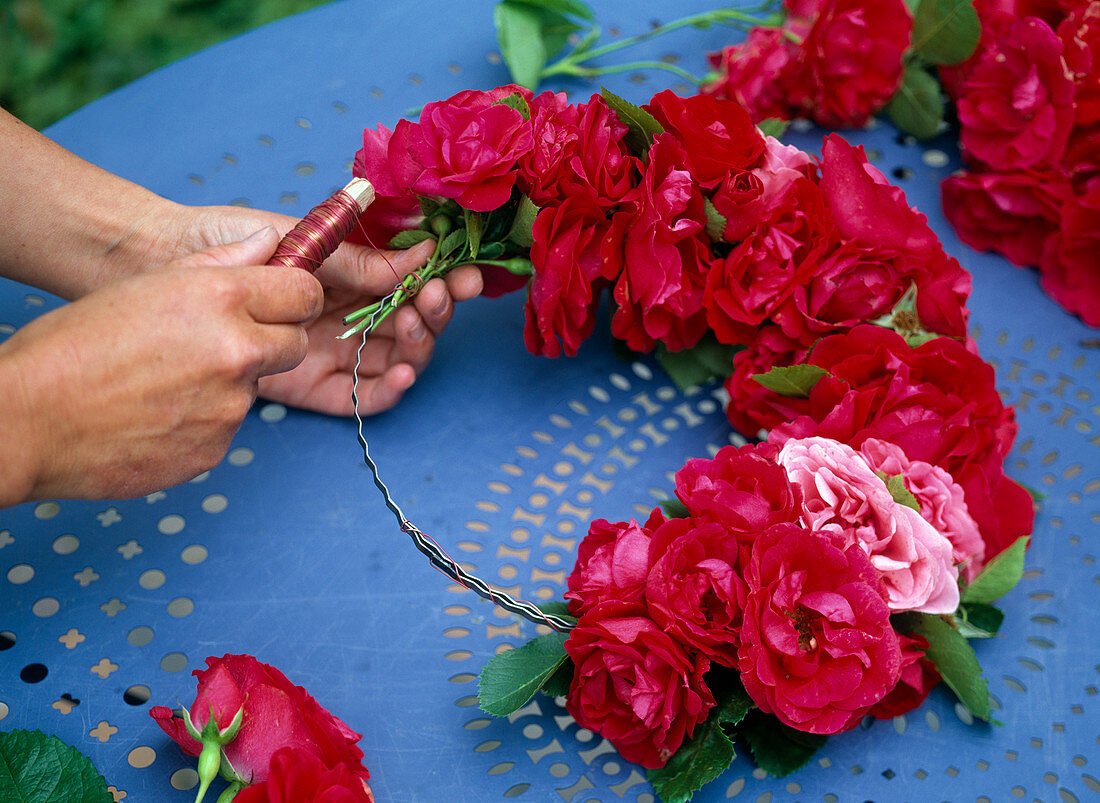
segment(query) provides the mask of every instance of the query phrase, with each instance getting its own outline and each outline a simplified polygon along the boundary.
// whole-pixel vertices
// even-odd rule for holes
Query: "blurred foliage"
[[[321,4],[328,0],[0,0],[0,105],[36,128],[43,128],[85,104],[138,77],[200,49],[273,20]]]

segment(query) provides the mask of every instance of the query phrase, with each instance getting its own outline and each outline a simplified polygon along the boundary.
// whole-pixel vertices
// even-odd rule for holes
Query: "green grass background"
[[[276,19],[322,4],[328,0],[0,0],[0,106],[36,128],[44,128],[72,111],[142,75],[203,48]]]

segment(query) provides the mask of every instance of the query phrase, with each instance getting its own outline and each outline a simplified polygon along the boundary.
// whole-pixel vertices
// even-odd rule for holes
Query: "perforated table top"
[[[540,696],[510,718],[492,720],[476,707],[476,673],[494,651],[524,642],[535,630],[448,583],[415,552],[383,508],[358,452],[353,423],[258,402],[222,463],[192,482],[133,501],[39,503],[0,511],[0,729],[39,728],[81,748],[126,801],[193,800],[193,764],[147,716],[150,705],[188,703],[195,689],[190,674],[209,655],[247,652],[275,665],[365,736],[362,744],[379,801],[496,800],[653,802],[645,776],[599,737],[578,728],[558,702]],[[976,724],[940,689],[917,712],[831,739],[811,764],[784,780],[767,778],[742,756],[697,801],[1088,800],[1100,793],[1100,628],[1096,525],[1100,518],[1100,361],[1095,334],[1041,295],[1035,275],[958,243],[939,213],[938,182],[959,165],[951,142],[917,145],[884,124],[847,133],[931,220],[947,247],[974,275],[973,334],[1019,418],[1020,436],[1007,468],[1014,478],[1045,493],[1023,582],[1005,601],[1004,635],[977,645],[1003,726]],[[713,388],[680,394],[649,359],[622,363],[604,337],[593,337],[576,359],[550,361],[527,355],[522,340],[522,297],[466,302],[441,341],[432,365],[396,410],[369,420],[365,432],[387,482],[410,518],[484,578],[534,601],[558,598],[589,519],[641,516],[669,492],[672,472],[686,460],[735,440]],[[182,203],[246,203],[299,216],[345,182],[363,130],[458,91],[506,83],[492,31],[491,1],[405,3],[339,2],[260,29],[159,71],[74,114],[47,132],[76,153]],[[708,8],[706,2],[593,3],[610,37],[642,32],[649,23]],[[671,58],[701,74],[704,54],[730,40],[731,31],[685,30],[640,47],[637,58]],[[0,285],[0,339],[59,302],[9,281]],[[608,78],[608,88],[640,104],[670,83],[660,74]],[[793,130],[787,141],[815,151],[823,131]],[[599,87],[574,81],[558,85],[580,101]]]

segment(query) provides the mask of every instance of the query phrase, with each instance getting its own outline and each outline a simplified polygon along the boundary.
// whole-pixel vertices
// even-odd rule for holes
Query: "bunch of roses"
[[[782,26],[756,26],[750,29],[745,41],[708,56],[716,75],[703,86],[701,91],[738,101],[748,109],[755,120],[808,118],[826,127],[852,127],[865,125],[896,93],[904,75],[904,55],[909,48],[914,19],[905,0],[783,0],[785,16]]]
[[[1092,326],[1100,326],[1100,274],[1097,253],[1100,248],[1100,0],[1060,0],[1054,3],[1031,0],[974,0],[983,28],[978,50],[963,64],[939,72],[957,108],[960,146],[968,169],[942,183],[944,212],[962,240],[976,249],[997,251],[1017,265],[1038,266],[1042,287],[1051,297]]]
[[[904,611],[953,614],[959,605],[959,572],[972,577],[983,564],[984,546],[961,489],[944,470],[908,456],[895,444],[868,438],[859,451],[832,439],[814,436],[720,450],[712,460],[692,459],[676,474],[676,492],[685,517],[667,519],[657,508],[646,523],[595,521],[582,542],[565,597],[578,622],[564,646],[575,668],[567,706],[580,725],[601,732],[628,759],[650,768],[663,766],[716,704],[711,678],[722,684],[727,675],[709,673],[713,665],[735,670],[755,705],[796,730],[828,735],[850,729],[868,714],[889,718],[918,706],[940,677],[922,652],[929,645],[919,636],[895,632],[890,616]],[[900,477],[911,496],[906,505],[883,477]]]
[[[233,800],[237,803],[373,803],[374,798],[367,782],[370,772],[362,765],[363,754],[356,744],[362,737],[325,709],[306,690],[291,683],[278,669],[260,662],[250,655],[229,655],[206,658],[207,670],[194,670],[199,685],[193,705],[179,713],[160,705],[149,710],[156,723],[189,755],[199,757],[198,768],[201,780],[200,801],[212,780],[220,774],[231,785],[219,800]]]

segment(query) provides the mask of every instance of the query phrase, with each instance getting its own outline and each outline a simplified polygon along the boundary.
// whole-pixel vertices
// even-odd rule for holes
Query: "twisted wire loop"
[[[359,222],[361,211],[360,203],[344,190],[340,190],[312,210],[282,239],[268,264],[304,269],[314,273],[328,256],[332,254]]]
[[[382,495],[386,506],[394,515],[401,530],[409,535],[417,549],[426,556],[434,567],[446,576],[463,587],[474,591],[477,595],[510,612],[523,617],[536,624],[542,624],[560,632],[569,632],[574,626],[571,621],[543,611],[529,601],[518,600],[501,591],[494,589],[487,583],[463,568],[440,547],[436,542],[426,535],[409,520],[392,497],[389,490],[381,478],[377,466],[370,455],[368,444],[363,433],[363,421],[358,410],[358,382],[362,351],[366,343],[367,333],[373,325],[373,315],[371,324],[363,333],[356,357],[356,363],[353,375],[352,398],[358,428],[357,435],[366,465],[371,472],[375,484]]]

